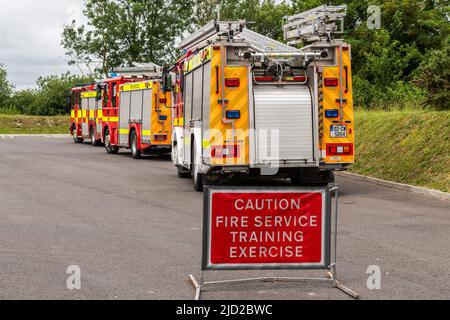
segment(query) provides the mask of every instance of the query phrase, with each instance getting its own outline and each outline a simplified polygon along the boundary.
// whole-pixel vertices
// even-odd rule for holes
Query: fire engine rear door
[[[256,164],[293,164],[314,164],[314,142],[313,105],[310,91],[308,86],[304,85],[277,85],[262,84],[253,86],[254,115],[255,129],[255,156]]]
[[[152,106],[153,98],[153,91],[152,89],[148,89],[143,91],[143,107],[142,112],[141,141],[145,142],[146,143],[150,143],[151,141],[151,124],[152,112],[153,104]]]
[[[121,92],[120,98],[119,117],[119,145],[124,146],[128,146],[129,128],[130,111],[130,107],[131,91]]]

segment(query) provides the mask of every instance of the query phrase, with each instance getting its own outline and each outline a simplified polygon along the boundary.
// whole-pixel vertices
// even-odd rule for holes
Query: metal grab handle
[[[348,72],[348,66],[344,66],[345,74],[345,91],[343,92],[348,93],[349,89],[349,85]]]
[[[215,66],[216,74],[216,94],[219,94],[219,66],[217,65]]]

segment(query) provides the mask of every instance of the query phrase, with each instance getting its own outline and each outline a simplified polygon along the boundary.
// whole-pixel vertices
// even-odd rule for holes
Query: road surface
[[[202,205],[202,195],[194,191],[190,179],[179,179],[168,157],[131,160],[128,152],[124,151],[117,155],[107,155],[103,148],[86,145],[75,145],[70,138],[62,136],[30,137],[4,137],[0,138],[0,299],[193,299],[194,292],[188,281],[188,274],[200,276]],[[450,203],[403,191],[340,177],[340,209],[338,253],[338,272],[341,282],[359,293],[362,299],[450,299]],[[282,283],[253,284],[225,286],[205,293],[205,299],[349,299],[346,295],[326,284]],[[272,274],[293,276],[310,275],[310,272],[235,272],[207,273],[210,280]],[[81,267],[81,289],[71,291],[66,288],[67,269],[71,264]],[[366,272],[370,265],[380,266],[382,274],[380,290],[369,290],[366,283],[369,276]]]

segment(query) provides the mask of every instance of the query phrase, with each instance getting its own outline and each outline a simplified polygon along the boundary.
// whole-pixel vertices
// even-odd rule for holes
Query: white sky
[[[0,62],[6,65],[9,80],[19,89],[34,87],[39,76],[59,74],[69,71],[79,73],[78,68],[68,66],[64,51],[60,44],[63,25],[75,19],[79,22],[82,16],[82,8],[83,0],[0,0]]]
[[[76,67],[68,65],[64,50],[60,44],[64,24],[69,24],[74,18],[78,23],[85,22],[82,13],[84,0],[0,0],[0,62],[6,65],[9,80],[19,89],[35,87],[38,76],[58,75],[67,71],[78,74],[80,73]]]

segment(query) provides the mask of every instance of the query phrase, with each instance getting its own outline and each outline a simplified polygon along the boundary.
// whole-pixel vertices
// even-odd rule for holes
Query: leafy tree
[[[65,114],[67,111],[67,104],[66,99],[71,89],[77,85],[85,83],[92,83],[93,79],[90,77],[82,77],[71,75],[70,73],[66,73],[59,76],[40,77],[37,81],[38,89],[30,89],[14,92],[9,106],[21,113],[35,115],[50,115]]]
[[[90,66],[95,62],[100,63],[96,70],[106,76],[111,68],[124,64],[129,64],[133,62],[152,62],[161,64],[170,58],[169,54],[173,52],[174,43],[191,23],[193,8],[189,2],[180,0],[87,0],[84,13],[88,20],[87,25],[77,26],[76,21],[64,28],[62,40],[62,44],[71,58],[71,64],[85,64]]]
[[[440,109],[450,110],[450,68],[449,70],[450,62],[450,35],[445,39],[443,48],[439,50],[433,50],[427,53],[424,59],[416,72],[415,82],[421,87],[427,90],[428,94],[428,102]]]
[[[9,82],[7,78],[7,73],[6,69],[3,64],[0,64],[0,108],[4,107],[7,105],[13,89],[13,87]]]

